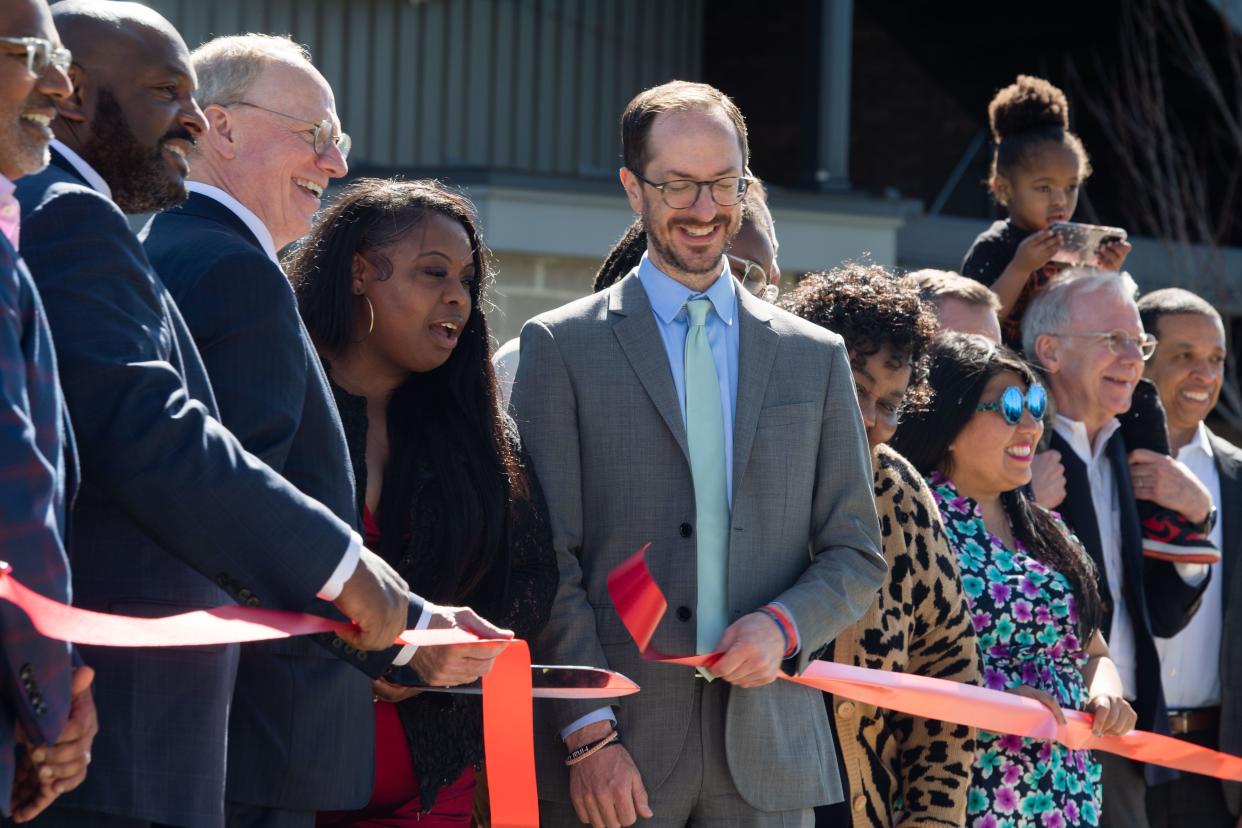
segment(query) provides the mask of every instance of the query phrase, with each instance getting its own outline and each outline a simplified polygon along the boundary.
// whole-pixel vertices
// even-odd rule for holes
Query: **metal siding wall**
[[[640,90],[673,78],[694,79],[700,75],[703,0],[213,0],[145,0],[179,28],[191,48],[212,37],[248,31],[288,34],[311,49],[316,64],[336,91],[339,116],[354,140],[353,160],[393,167],[489,167],[511,171],[594,177],[612,176],[620,160],[618,118],[627,101]]]

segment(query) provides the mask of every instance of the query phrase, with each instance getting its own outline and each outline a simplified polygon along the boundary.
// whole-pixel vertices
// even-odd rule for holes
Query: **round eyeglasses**
[[[24,56],[28,72],[40,77],[49,66],[53,66],[67,73],[72,63],[72,53],[67,49],[55,46],[47,39],[35,37],[0,37],[0,44],[24,50]],[[13,56],[19,56],[21,52],[13,52]]]
[[[1004,389],[996,402],[979,404],[976,408],[976,412],[993,411],[999,412],[1009,426],[1016,426],[1021,421],[1024,407],[1036,421],[1042,421],[1047,411],[1047,392],[1041,384],[1032,384],[1024,395],[1019,386],[1009,386]]]
[[[351,137],[342,131],[338,132],[330,119],[325,118],[317,123],[254,103],[243,101],[238,101],[223,106],[247,106],[302,123],[313,128],[313,146],[317,155],[322,156],[327,153],[331,146],[336,146],[343,159],[347,158],[353,143]],[[312,132],[312,130],[301,130],[298,132]]]
[[[743,200],[751,179],[744,176],[730,176],[708,181],[697,181],[685,179],[675,179],[660,183],[653,182],[631,169],[632,174],[643,183],[659,191],[665,204],[672,209],[686,209],[691,207],[697,202],[702,188],[707,187],[713,202],[720,206],[735,206]]]
[[[1154,353],[1158,345],[1158,339],[1150,334],[1145,333],[1140,336],[1134,336],[1121,329],[1104,332],[1058,333],[1055,336],[1088,338],[1107,342],[1109,349],[1113,354],[1123,354],[1129,345],[1133,345],[1138,351],[1143,362],[1149,360]]]
[[[769,273],[758,263],[732,254],[725,254],[732,273],[746,291],[769,302],[774,302],[779,294],[779,287],[769,283]]]

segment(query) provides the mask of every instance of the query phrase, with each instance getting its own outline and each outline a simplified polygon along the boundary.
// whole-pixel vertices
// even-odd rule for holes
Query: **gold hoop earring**
[[[373,305],[367,294],[362,294],[361,296],[367,304],[370,315],[370,320],[367,333],[356,342],[359,342],[365,341],[373,332],[375,327],[375,315]]]

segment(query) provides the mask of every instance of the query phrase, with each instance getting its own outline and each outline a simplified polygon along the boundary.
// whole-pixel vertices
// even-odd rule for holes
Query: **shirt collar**
[[[737,298],[730,269],[723,255],[721,261],[721,273],[713,284],[704,292],[695,292],[661,271],[644,252],[638,268],[638,277],[646,292],[653,310],[662,323],[667,325],[677,317],[689,299],[702,296],[710,299],[719,318],[727,325],[733,325],[737,307]]]
[[[51,145],[74,169],[87,183],[91,188],[112,200],[112,192],[110,187],[98,172],[79,155],[58,139],[52,139]]]
[[[1080,421],[1074,420],[1057,413],[1053,427],[1066,441],[1083,463],[1090,464],[1098,460],[1112,435],[1120,428],[1120,421],[1115,417],[1110,419],[1097,433],[1094,447],[1090,444],[1085,424]]]
[[[14,194],[15,184],[5,176],[0,175],[0,231],[16,251],[19,245],[20,206]]]
[[[1206,426],[1204,422],[1200,421],[1192,439],[1178,451],[1178,458],[1180,461],[1182,452],[1192,452],[1196,450],[1200,451],[1210,459],[1214,459],[1214,453],[1209,438],[1209,434]]]
[[[257,215],[225,190],[207,183],[187,179],[186,186],[188,191],[208,197],[226,207],[238,217],[256,237],[268,258],[279,266],[279,260],[271,233]]]

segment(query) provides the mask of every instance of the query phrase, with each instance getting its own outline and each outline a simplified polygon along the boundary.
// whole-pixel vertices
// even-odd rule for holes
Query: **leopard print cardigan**
[[[889,577],[862,618],[838,636],[833,649],[833,661],[870,668],[923,675],[974,684],[980,683],[980,657],[955,555],[947,542],[938,510],[923,479],[904,458],[883,444],[873,453],[874,489]],[[971,728],[906,715],[835,697],[830,701],[845,767],[848,807],[855,828],[900,824],[905,828],[964,825],[970,780],[974,733]]]

